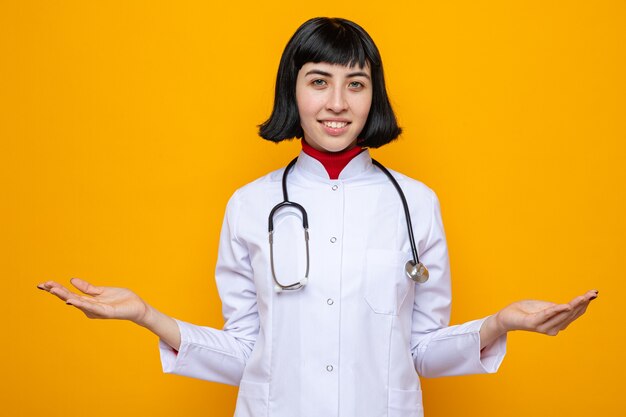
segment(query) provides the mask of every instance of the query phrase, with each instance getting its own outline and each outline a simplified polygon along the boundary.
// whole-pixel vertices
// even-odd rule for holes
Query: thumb
[[[77,278],[70,279],[70,283],[79,290],[84,293],[88,295],[94,296],[102,294],[102,288],[95,286],[84,280]]]

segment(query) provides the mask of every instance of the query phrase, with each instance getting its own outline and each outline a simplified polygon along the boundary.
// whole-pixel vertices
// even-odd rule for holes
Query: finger
[[[46,282],[38,284],[37,287],[39,289],[43,290],[48,291],[52,288],[57,287],[62,287],[62,285],[53,281],[46,281]]]
[[[554,336],[561,330],[563,330],[566,325],[571,318],[575,316],[575,310],[571,310],[569,311],[565,311],[553,317],[549,320],[541,325],[538,330],[542,333]]]
[[[537,326],[541,326],[552,320],[556,317],[560,315],[565,314],[572,310],[572,307],[568,304],[556,304],[536,313],[536,318],[534,321]]]
[[[586,293],[585,295],[578,296],[576,297],[568,303],[573,308],[575,309],[588,302],[588,298]]]
[[[55,285],[57,286],[53,286],[47,291],[50,293],[54,295],[64,301],[67,301],[67,299],[73,296],[77,296],[66,288],[61,285]]]
[[[583,295],[576,297],[566,304],[555,305],[542,311],[538,318],[537,323],[543,333],[557,328],[561,329],[561,326],[565,325],[566,326],[581,315],[590,301],[597,298],[598,292],[597,290],[591,290]]]
[[[556,316],[570,310],[572,308],[567,304],[555,304],[534,313],[528,314],[524,320],[523,329],[536,332],[545,333],[546,323],[553,319]]]
[[[546,326],[554,328],[558,328],[558,330],[564,330],[575,320],[585,313],[588,306],[591,301],[597,298],[598,292],[597,290],[592,290],[587,292],[587,293],[572,300],[569,304],[573,307],[571,313],[565,316],[558,317],[559,320],[555,320],[552,322],[546,324]]]
[[[566,329],[568,325],[582,315],[586,310],[588,305],[591,300],[587,299],[583,297],[583,301],[581,302],[577,300],[575,309],[574,307],[569,311],[560,314],[555,317],[544,324],[543,329],[546,334],[555,335],[560,331]]]
[[[565,330],[571,323],[581,315],[585,311],[582,311],[575,314],[564,317],[560,317],[551,322],[546,324],[541,330],[542,333],[553,336],[557,335],[561,331]]]
[[[95,286],[84,280],[77,278],[72,278],[70,281],[72,285],[82,292],[89,295],[94,296],[100,295],[102,292],[102,288]]]
[[[106,311],[104,307],[98,303],[93,301],[86,297],[76,298],[68,299],[66,303],[69,305],[73,306],[82,311],[87,317],[92,318],[106,318]]]
[[[67,300],[66,304],[72,306],[81,311],[88,317],[90,318],[94,318],[95,317],[91,312],[92,308],[89,301],[77,299],[71,299]]]
[[[582,303],[578,306],[570,317],[566,319],[564,323],[561,324],[561,330],[565,330],[570,324],[581,316],[585,313],[591,301],[597,298],[597,291],[593,291],[585,295],[586,299],[584,303]]]
[[[580,296],[574,298],[569,304],[573,306],[573,307],[577,307],[594,299],[598,297],[598,291],[596,290],[591,290]]]
[[[576,314],[575,314],[560,325],[560,330],[565,330],[572,322],[576,320],[585,313],[587,309],[587,305],[577,310]]]

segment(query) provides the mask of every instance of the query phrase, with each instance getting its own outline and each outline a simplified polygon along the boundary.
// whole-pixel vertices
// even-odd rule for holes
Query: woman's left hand
[[[480,329],[481,348],[486,346],[505,333],[514,330],[525,330],[555,336],[560,331],[565,329],[575,320],[585,312],[590,302],[598,296],[598,290],[591,290],[583,295],[577,297],[565,304],[557,304],[550,302],[534,300],[524,300],[513,303],[504,308],[494,315],[487,318]]]

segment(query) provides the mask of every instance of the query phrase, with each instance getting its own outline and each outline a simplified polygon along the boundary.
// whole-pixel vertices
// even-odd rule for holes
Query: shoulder
[[[415,200],[423,201],[425,200],[429,202],[438,204],[437,196],[434,190],[421,181],[399,172],[388,168],[390,172],[394,177],[402,189],[408,201]]]
[[[242,212],[248,213],[261,210],[265,206],[270,203],[276,204],[276,199],[280,198],[282,190],[281,185],[282,175],[284,171],[284,167],[268,173],[236,189],[228,201],[226,208],[227,217],[238,218]]]
[[[231,198],[231,200],[236,200],[254,197],[260,193],[266,193],[270,190],[280,186],[283,172],[284,172],[284,167],[268,173],[236,189]]]
[[[405,196],[412,221],[413,227],[417,230],[415,235],[427,237],[425,241],[421,240],[417,243],[420,245],[420,251],[424,251],[424,245],[426,241],[433,241],[443,238],[445,239],[443,230],[442,215],[439,200],[435,192],[428,186],[422,182],[399,172],[390,170],[400,186]]]

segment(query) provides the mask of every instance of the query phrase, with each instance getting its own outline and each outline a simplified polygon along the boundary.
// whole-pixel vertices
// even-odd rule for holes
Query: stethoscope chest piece
[[[412,280],[418,283],[425,283],[429,278],[429,273],[426,267],[420,262],[416,264],[413,260],[409,260],[405,266],[405,270],[408,277]]]
[[[308,283],[309,277],[309,244],[308,217],[305,209],[299,204],[288,200],[287,185],[287,176],[290,170],[296,162],[297,157],[288,164],[283,173],[282,180],[283,201],[276,205],[270,212],[268,219],[268,230],[270,250],[270,258],[271,270],[274,283],[274,290],[278,293],[285,291],[296,290],[300,290]],[[284,207],[290,207],[300,211],[302,218],[306,251],[306,271],[303,278],[299,281],[286,285],[280,282],[276,276],[273,248],[274,214]],[[412,227],[408,204],[400,186],[391,173],[381,164],[375,160],[371,162],[378,167],[389,179],[397,191],[402,203],[406,219],[408,235],[413,258],[406,263],[405,270],[408,277],[415,282],[420,283],[425,283],[429,278],[429,273],[426,267],[419,260]]]

